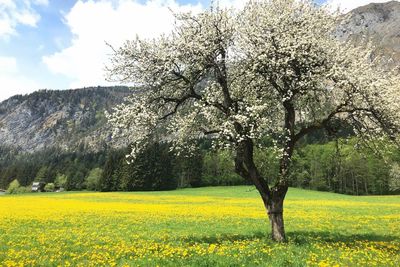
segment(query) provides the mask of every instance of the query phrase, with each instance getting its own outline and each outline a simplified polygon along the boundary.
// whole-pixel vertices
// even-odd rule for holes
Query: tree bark
[[[269,217],[272,229],[271,232],[271,238],[275,241],[280,242],[284,242],[286,239],[284,227],[283,213],[282,212],[278,213],[273,213],[269,212]]]
[[[364,177],[364,182],[365,194],[368,195],[369,194],[368,191],[367,179]]]
[[[282,187],[282,188],[274,190],[271,198],[268,202],[267,207],[266,205],[271,226],[271,237],[274,241],[281,242],[286,241],[286,237],[285,233],[283,213],[283,202],[287,191],[287,187],[286,189]]]

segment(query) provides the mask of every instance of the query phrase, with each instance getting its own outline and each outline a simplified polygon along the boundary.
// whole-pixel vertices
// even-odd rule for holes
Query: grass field
[[[400,196],[366,197],[356,197],[294,189],[290,189],[285,205],[285,214],[288,243],[278,245],[268,240],[269,226],[263,206],[256,192],[249,186],[176,190],[168,192],[124,193],[49,193],[8,196],[0,196],[0,266],[7,266],[190,266],[400,266]]]

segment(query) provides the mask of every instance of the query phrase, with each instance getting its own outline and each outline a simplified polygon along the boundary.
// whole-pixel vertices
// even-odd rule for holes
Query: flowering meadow
[[[0,196],[0,266],[400,266],[400,196],[356,197],[294,189],[290,189],[285,204],[285,219],[288,241],[280,245],[269,240],[269,225],[261,199],[252,187],[240,186],[177,190],[168,192],[124,193],[45,193],[10,196]]]

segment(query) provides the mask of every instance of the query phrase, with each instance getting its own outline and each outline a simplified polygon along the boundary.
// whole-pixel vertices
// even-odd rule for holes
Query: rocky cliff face
[[[89,150],[98,150],[108,144],[111,138],[111,131],[110,127],[106,122],[104,112],[123,101],[124,97],[131,93],[129,89],[124,87],[113,87],[111,88],[90,88],[74,90],[52,91],[48,90],[40,91],[24,96],[15,96],[1,103],[0,104],[0,145],[10,147],[21,152],[31,152],[55,146],[60,147],[65,150],[73,150],[79,146],[83,146]]]
[[[378,56],[384,56],[383,63],[392,67],[400,65],[400,2],[396,1],[391,1],[384,3],[373,3],[356,9],[347,14],[345,21],[339,28],[338,33],[339,38],[343,40],[350,40],[358,45],[371,41],[375,47],[374,53]]]

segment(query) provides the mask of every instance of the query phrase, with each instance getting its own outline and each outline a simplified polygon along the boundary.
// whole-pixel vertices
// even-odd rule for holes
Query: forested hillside
[[[67,152],[57,148],[46,149],[39,152],[18,154],[13,151],[2,147],[0,153],[0,188],[6,188],[14,180],[18,180],[21,186],[30,186],[33,181],[40,181],[70,190],[124,191],[170,190],[181,187],[240,185],[249,184],[234,172],[234,156],[230,150],[212,151],[206,139],[200,149],[190,157],[183,155],[178,157],[169,152],[169,144],[153,144],[143,151],[133,163],[128,164],[125,155],[129,152],[127,148],[114,149],[110,148],[95,152],[88,152],[81,148],[73,152]],[[290,185],[294,187],[357,195],[382,194],[393,194],[400,193],[400,152],[396,147],[390,146],[381,154],[375,154],[367,147],[357,148],[357,141],[353,138],[342,138],[338,142],[316,136],[314,139],[304,140],[298,152],[294,155],[290,181]],[[261,166],[260,170],[263,176],[271,180],[278,174],[279,167],[276,161],[274,151],[268,147],[256,150],[255,161]],[[387,145],[382,142],[378,145]]]

